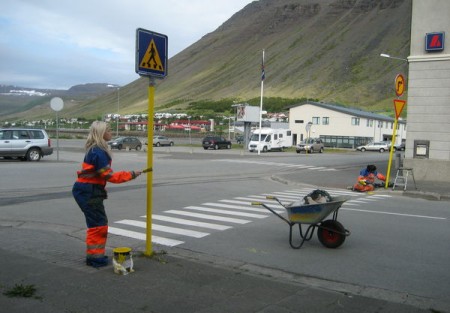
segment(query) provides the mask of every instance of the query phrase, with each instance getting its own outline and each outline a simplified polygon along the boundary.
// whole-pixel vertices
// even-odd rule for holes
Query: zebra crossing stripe
[[[273,208],[275,212],[280,213],[284,212],[284,209],[282,206],[275,202],[270,202],[271,206],[271,208]],[[235,200],[219,200],[219,201],[227,203],[231,203],[240,204],[249,205],[250,203],[251,202],[247,202]],[[274,208],[278,208],[283,209],[282,211],[277,210]],[[262,201],[257,201],[260,202],[264,202]]]
[[[111,234],[123,236],[145,241],[146,239],[146,234],[144,233],[137,232],[126,230],[121,229],[113,227],[108,227],[108,232]],[[154,236],[152,236],[152,242],[158,244],[171,247],[179,245],[184,243],[184,241],[175,240],[162,237]]]
[[[197,206],[189,206],[184,208],[186,208],[186,209],[202,211],[207,212],[222,214],[232,215],[246,217],[258,218],[262,219],[267,217],[267,215],[261,215],[249,213],[241,212],[233,212],[228,210],[224,210],[214,209]]]
[[[165,221],[168,222],[178,224],[193,226],[217,230],[226,230],[232,228],[231,226],[222,225],[218,224],[201,222],[190,220],[160,215],[153,214],[152,217],[153,220]],[[145,216],[141,216],[145,218],[147,217]]]
[[[200,238],[207,236],[209,233],[202,232],[172,227],[155,224],[152,223],[152,230],[170,233],[187,236],[189,237]],[[121,220],[114,223],[117,223],[122,224],[139,227],[145,229],[146,227],[146,222],[131,220]]]
[[[206,214],[197,213],[178,210],[167,210],[169,211],[165,211],[165,213],[176,214],[186,216],[201,218],[206,219],[214,220],[232,223],[239,224],[246,224],[251,222],[252,221],[248,220],[219,216],[217,216]]]
[[[350,200],[345,203],[354,203],[352,204],[357,203],[366,203],[366,201],[358,200]]]
[[[204,203],[201,205],[210,206],[224,208],[232,209],[236,210],[240,210],[256,212],[266,214],[264,213],[268,213],[269,212],[259,207],[246,207],[233,205],[229,205],[220,203]],[[246,204],[249,205],[250,203]]]

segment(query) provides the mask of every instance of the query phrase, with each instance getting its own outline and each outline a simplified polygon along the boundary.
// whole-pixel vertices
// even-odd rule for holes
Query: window
[[[313,125],[317,125],[320,124],[320,117],[312,117],[312,123]]]
[[[354,126],[359,126],[360,124],[360,118],[354,117],[352,117],[351,124]]]
[[[329,125],[329,117],[322,117],[322,125]]]
[[[366,126],[369,127],[373,127],[373,120],[372,119],[368,119],[367,122]]]
[[[32,138],[37,139],[43,139],[45,138],[43,133],[42,131],[34,130],[29,131],[31,132]]]

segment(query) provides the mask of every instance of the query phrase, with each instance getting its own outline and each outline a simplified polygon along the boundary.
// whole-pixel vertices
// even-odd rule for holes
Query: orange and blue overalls
[[[377,172],[378,171],[370,172],[366,169],[362,169],[359,174],[357,181],[357,182],[353,187],[354,190],[364,192],[369,191],[373,191],[374,189],[375,178],[377,178],[380,180],[385,181],[386,177],[382,174]]]
[[[111,158],[104,150],[98,147],[92,147],[86,154],[82,166],[82,170],[77,172],[78,178],[73,187],[72,192],[75,199],[85,216],[88,229],[87,230],[86,239],[87,251],[86,260],[88,265],[99,266],[103,263],[107,263],[107,258],[105,255],[105,249],[108,231],[108,221],[103,203],[107,196],[105,186],[107,182],[116,183],[123,183],[131,180],[136,177],[134,173],[125,171],[115,172],[111,169]]]

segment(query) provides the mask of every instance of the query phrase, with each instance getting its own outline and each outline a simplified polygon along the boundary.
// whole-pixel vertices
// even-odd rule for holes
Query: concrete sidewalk
[[[7,312],[59,313],[64,312],[160,312],[289,312],[388,312],[397,313],[432,312],[428,309],[420,308],[398,303],[315,287],[278,277],[264,276],[244,269],[243,264],[221,262],[215,263],[208,259],[181,257],[174,253],[155,255],[151,258],[146,257],[135,251],[134,262],[135,272],[125,276],[115,274],[111,266],[100,269],[96,269],[86,266],[80,253],[84,248],[84,244],[80,239],[72,237],[68,234],[57,234],[52,230],[36,227],[32,225],[4,225],[0,226],[1,250],[1,284],[0,307]],[[34,287],[35,291],[31,297],[7,297],[5,293],[19,287]]]

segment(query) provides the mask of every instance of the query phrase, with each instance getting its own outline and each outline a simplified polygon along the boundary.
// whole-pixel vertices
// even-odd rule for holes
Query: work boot
[[[108,265],[108,256],[102,256],[104,257],[97,258],[93,258],[87,257],[86,260],[86,265],[91,266],[95,268],[103,267]]]

